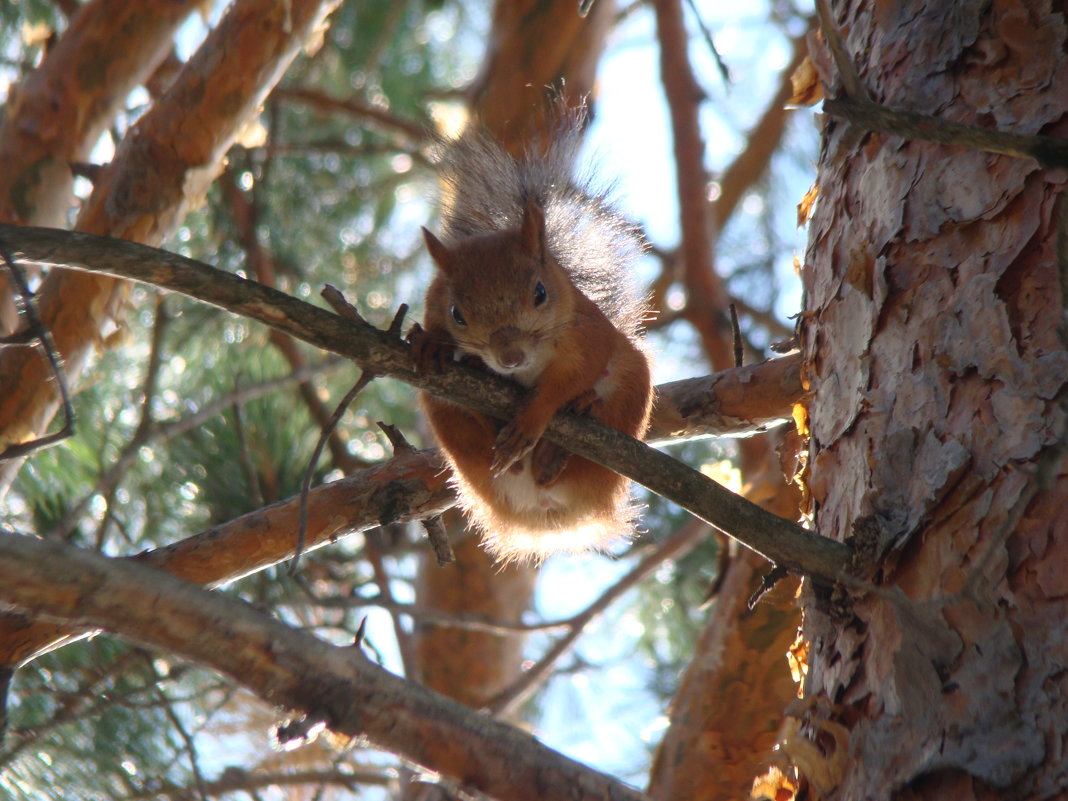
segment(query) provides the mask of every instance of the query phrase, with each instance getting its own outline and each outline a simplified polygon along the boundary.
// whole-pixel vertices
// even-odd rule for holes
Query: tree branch
[[[94,552],[16,535],[0,535],[0,604],[74,626],[102,627],[155,648],[160,648],[220,671],[268,702],[324,719],[333,730],[352,737],[365,737],[381,747],[448,776],[473,789],[508,801],[607,801],[643,801],[643,794],[546,748],[529,734],[481,715],[420,686],[403,681],[369,661],[358,649],[335,647],[262,614],[241,601],[202,588],[128,560],[106,558]]]
[[[719,232],[714,229],[707,198],[708,174],[704,164],[706,149],[699,122],[699,109],[705,95],[696,78],[688,57],[689,36],[684,22],[681,0],[658,0],[654,3],[659,47],[661,78],[670,113],[681,235],[680,256],[688,300],[684,315],[697,331],[713,369],[720,369],[732,363],[729,330],[726,315],[729,299],[722,281],[714,268],[714,245]]]
[[[976,150],[1033,159],[1041,166],[1050,169],[1068,166],[1068,141],[1045,136],[1016,134],[987,129],[908,111],[892,109],[872,103],[858,102],[845,98],[827,98],[823,104],[825,113],[845,119],[863,128],[905,138],[959,146]]]
[[[384,523],[415,519],[440,513],[454,504],[456,496],[447,484],[447,471],[435,451],[412,451],[332,483],[319,486],[310,492],[306,551],[313,550],[349,534],[374,528]],[[167,546],[138,555],[135,560],[207,587],[216,587],[284,561],[295,553],[299,510],[299,496],[257,510]],[[0,665],[18,666],[89,633],[13,614],[0,614]]]
[[[455,496],[448,484],[446,466],[437,451],[396,448],[394,458],[310,491],[307,543],[310,550],[345,536],[397,520],[425,520],[454,506]],[[650,434],[664,440],[685,436],[740,434],[753,431],[759,421],[789,416],[789,405],[801,397],[798,357],[792,356],[658,387],[657,414]],[[294,496],[137,557],[149,564],[196,583],[213,587],[228,583],[291,558],[295,551],[299,496]],[[0,615],[0,665],[17,666],[86,634],[53,624],[28,620],[22,615]],[[177,421],[151,425],[147,441],[183,433],[229,406],[302,378],[299,372],[282,378],[243,388],[232,396],[224,397]],[[136,446],[121,453],[116,463],[103,474],[94,493],[85,496],[48,536],[63,540],[96,492],[107,494],[117,488],[123,470],[142,442],[135,438]],[[756,416],[738,418],[748,398]],[[368,555],[375,566],[377,550],[370,540]],[[388,599],[373,602],[390,610]]]
[[[343,318],[258,283],[181,256],[130,242],[74,232],[0,224],[0,239],[21,252],[28,261],[128,278],[180,292],[261,322],[355,361],[364,370],[396,378],[447,400],[501,419],[510,419],[517,411],[523,395],[521,388],[497,376],[460,364],[451,364],[439,374],[423,374],[415,370],[408,345],[390,333]],[[776,516],[733,493],[677,460],[594,420],[565,413],[554,418],[545,435],[549,440],[626,476],[670,500],[779,565],[832,584],[847,565],[851,551],[847,545],[816,535],[792,522]]]

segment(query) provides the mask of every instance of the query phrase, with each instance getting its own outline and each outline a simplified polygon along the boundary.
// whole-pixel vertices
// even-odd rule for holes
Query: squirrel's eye
[[[546,301],[548,296],[547,291],[540,281],[536,285],[534,291],[534,303],[535,307],[542,305]]]
[[[467,324],[466,320],[458,308],[454,304],[451,308],[451,313],[454,320],[458,325],[462,326],[466,326]]]

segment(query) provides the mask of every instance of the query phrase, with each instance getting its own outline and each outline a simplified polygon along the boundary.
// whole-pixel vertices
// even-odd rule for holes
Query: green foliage
[[[104,636],[71,645],[38,659],[18,672],[9,700],[9,729],[0,757],[0,788],[5,798],[30,801],[105,800],[126,797],[147,777],[180,779],[184,769],[175,763],[177,749],[163,702],[169,694],[179,694],[180,676],[162,679],[154,669],[149,654]]]

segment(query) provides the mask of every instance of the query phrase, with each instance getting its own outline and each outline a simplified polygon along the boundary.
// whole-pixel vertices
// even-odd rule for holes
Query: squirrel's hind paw
[[[535,482],[538,486],[546,488],[553,486],[559,479],[569,460],[570,453],[556,444],[542,438],[534,448],[532,458],[532,471]]]
[[[503,427],[499,434],[494,445],[494,459],[490,467],[491,474],[495,477],[501,476],[511,467],[525,457],[533,448],[540,436],[541,431],[532,431],[523,423],[522,418],[517,418]]]
[[[604,401],[593,387],[584,391],[574,398],[569,401],[564,407],[565,410],[580,415],[588,415],[592,416],[603,407]]]

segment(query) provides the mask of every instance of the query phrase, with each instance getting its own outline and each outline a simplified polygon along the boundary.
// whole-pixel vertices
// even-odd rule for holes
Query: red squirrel
[[[431,371],[451,358],[476,357],[489,369],[528,388],[529,393],[515,419],[505,423],[423,393],[422,406],[452,469],[461,507],[482,534],[485,547],[501,560],[537,561],[556,551],[575,552],[599,547],[632,531],[633,509],[627,504],[628,482],[624,477],[540,438],[551,418],[562,409],[580,412],[639,439],[647,428],[653,396],[649,360],[637,336],[646,308],[630,273],[642,246],[633,228],[587,183],[571,178],[581,123],[574,117],[565,120],[544,152],[531,151],[516,160],[486,134],[470,133],[444,147],[440,168],[449,196],[440,238],[422,229],[437,272],[426,294],[424,325],[414,327],[410,337],[417,368]]]

